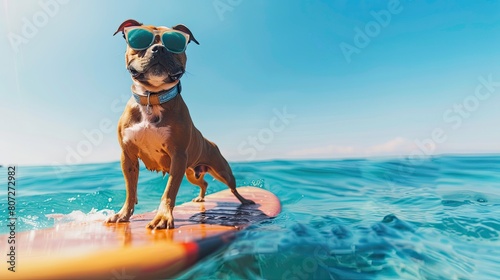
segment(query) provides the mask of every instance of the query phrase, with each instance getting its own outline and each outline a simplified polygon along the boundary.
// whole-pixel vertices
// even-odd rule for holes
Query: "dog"
[[[185,174],[189,182],[200,187],[200,194],[192,201],[203,202],[208,184],[203,177],[207,173],[228,186],[237,199],[244,205],[255,204],[238,193],[234,176],[228,163],[214,143],[204,138],[198,129],[194,126],[187,107],[181,95],[181,78],[185,72],[187,57],[185,51],[190,41],[200,45],[189,29],[181,24],[171,27],[144,25],[134,20],[126,20],[119,27],[114,35],[121,32],[127,43],[127,48],[125,56],[126,66],[132,78],[132,97],[128,102],[118,124],[118,137],[121,148],[121,166],[126,186],[126,198],[123,206],[119,212],[109,217],[105,222],[112,223],[127,222],[133,213],[137,198],[137,187],[139,171],[139,159],[143,161],[148,170],[170,174],[155,217],[146,226],[151,229],[174,229],[173,211],[179,187]]]

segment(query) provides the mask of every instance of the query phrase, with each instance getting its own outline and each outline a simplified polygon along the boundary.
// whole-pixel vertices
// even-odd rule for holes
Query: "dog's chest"
[[[123,133],[123,141],[125,145],[132,144],[138,148],[139,154],[138,156],[142,159],[148,168],[158,170],[163,169],[162,158],[166,156],[167,140],[170,136],[171,131],[169,126],[161,126],[159,125],[163,117],[161,106],[151,106],[149,114],[147,112],[144,106],[137,105],[141,111],[141,121],[126,128]]]

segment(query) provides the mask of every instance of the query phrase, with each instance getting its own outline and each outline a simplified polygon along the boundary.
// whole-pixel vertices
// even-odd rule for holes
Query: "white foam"
[[[104,221],[108,217],[116,213],[112,210],[104,209],[99,211],[93,207],[89,213],[85,213],[79,210],[73,211],[68,214],[50,214],[44,215],[50,219],[54,219],[54,225],[61,224],[71,222],[83,222],[100,221]]]
[[[38,220],[38,216],[32,216],[30,215],[25,218],[23,217],[19,217],[19,220],[23,222],[25,224],[27,224],[33,227],[34,228],[38,227],[39,224],[37,220]]]

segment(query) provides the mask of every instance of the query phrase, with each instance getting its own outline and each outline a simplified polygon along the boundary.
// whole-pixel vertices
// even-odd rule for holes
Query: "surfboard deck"
[[[15,272],[8,271],[5,261],[0,273],[0,279],[158,279],[170,277],[187,268],[233,239],[238,231],[253,223],[277,216],[281,210],[280,200],[269,191],[254,187],[239,187],[237,191],[245,197],[254,201],[256,205],[241,205],[229,189],[205,196],[205,203],[188,202],[174,207],[175,228],[167,230],[150,230],[145,227],[154,216],[155,212],[146,213],[132,216],[130,222],[117,224],[106,224],[101,221],[62,224],[51,228],[20,233],[16,234],[16,261]],[[2,235],[0,239],[0,253],[8,252],[7,235]]]

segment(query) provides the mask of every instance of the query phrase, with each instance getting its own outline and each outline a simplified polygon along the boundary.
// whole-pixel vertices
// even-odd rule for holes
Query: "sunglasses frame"
[[[132,26],[130,27],[125,27],[123,31],[125,39],[129,47],[135,50],[139,51],[144,50],[152,46],[156,39],[156,36],[160,36],[160,40],[163,46],[170,52],[177,54],[183,53],[186,49],[190,39],[190,35],[178,30],[165,27],[161,27],[166,29],[167,30],[161,29],[163,30],[160,30],[149,28],[145,26]],[[128,38],[128,33],[133,30],[137,30],[135,29],[142,29],[152,33],[154,35],[150,43],[147,47],[143,48],[135,48],[130,45]],[[173,51],[168,48],[163,41],[163,35],[168,32],[171,33],[179,33],[185,37],[185,45],[182,51],[178,52],[179,51]]]

